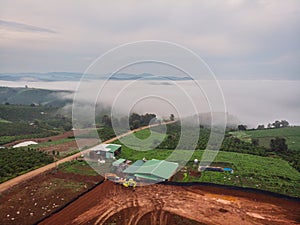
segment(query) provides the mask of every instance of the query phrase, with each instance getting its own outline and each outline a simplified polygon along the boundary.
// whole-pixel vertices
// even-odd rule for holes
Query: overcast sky
[[[300,78],[300,41],[300,0],[252,0],[246,1],[240,0],[216,1],[212,0],[204,1],[102,1],[98,0],[82,1],[65,0],[33,1],[0,0],[0,72],[38,72],[61,71],[83,72],[94,59],[115,46],[129,42],[147,39],[155,39],[174,42],[185,46],[193,50],[204,59],[220,79],[276,79],[295,80]]]

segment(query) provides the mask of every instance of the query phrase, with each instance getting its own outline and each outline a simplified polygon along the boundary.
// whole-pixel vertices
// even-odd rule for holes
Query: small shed
[[[125,159],[121,158],[117,160],[112,163],[112,165],[116,167],[121,166],[119,165],[123,163],[127,160]]]
[[[121,153],[121,145],[115,144],[99,144],[101,145],[94,146],[94,147],[90,149],[90,157],[93,158],[107,158],[105,159],[113,158]]]

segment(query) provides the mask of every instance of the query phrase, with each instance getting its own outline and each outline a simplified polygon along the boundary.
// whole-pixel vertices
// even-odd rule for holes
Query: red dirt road
[[[157,184],[155,185],[139,187],[134,191],[108,181],[106,181],[71,204],[59,212],[53,215],[40,223],[44,225],[57,224],[122,224],[127,225],[146,224],[154,225],[159,224],[163,225],[170,224],[250,224],[299,224],[300,220],[300,216],[299,202],[297,202],[265,195],[214,187],[207,187],[199,186],[185,187],[162,185]]]

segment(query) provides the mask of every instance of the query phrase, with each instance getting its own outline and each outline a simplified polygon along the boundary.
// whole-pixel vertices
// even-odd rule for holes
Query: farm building
[[[121,158],[117,160],[112,163],[112,166],[119,167],[121,164],[125,163],[126,159]]]
[[[169,180],[175,173],[178,167],[178,163],[170,162],[163,160],[159,160],[154,159],[146,161],[140,160],[139,160],[134,163],[126,169],[123,172],[123,173],[136,177],[136,179],[146,181],[155,181],[157,182]]]
[[[136,161],[124,170],[123,173],[125,173],[125,174],[134,176],[135,172],[136,174],[136,170],[137,170],[146,162],[142,160],[138,160]]]
[[[113,144],[99,144],[101,145],[94,146],[90,151],[90,156],[91,158],[95,158],[100,159],[100,158],[105,159],[113,158],[121,153],[121,145]]]

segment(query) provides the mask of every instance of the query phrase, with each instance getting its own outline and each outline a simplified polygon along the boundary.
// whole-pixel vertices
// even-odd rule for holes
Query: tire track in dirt
[[[169,186],[158,184],[140,187],[134,191],[108,181],[106,181],[65,208],[40,223],[43,224],[107,224],[112,223],[128,225],[143,224],[176,224],[175,215],[177,219],[183,221],[187,220],[194,221],[194,224],[269,224],[298,224],[300,209],[297,202],[270,196],[266,200],[266,195],[250,193],[238,190],[229,190],[219,187],[206,187],[196,186],[189,187]]]

